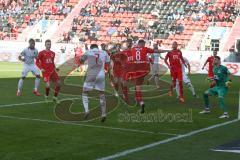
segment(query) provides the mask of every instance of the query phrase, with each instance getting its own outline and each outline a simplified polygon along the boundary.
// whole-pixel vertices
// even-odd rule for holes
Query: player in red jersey
[[[218,56],[217,55],[217,50],[214,50],[213,55],[207,58],[207,59],[204,64],[202,68],[203,71],[205,67],[208,63],[208,79],[211,80],[214,78],[213,68],[214,66],[214,57]],[[215,85],[212,84],[210,84],[210,88],[211,88]]]
[[[186,66],[185,62],[183,58],[182,53],[178,48],[178,44],[175,40],[172,45],[172,48],[173,50],[167,53],[167,54],[164,61],[170,70],[171,75],[172,79],[172,83],[170,92],[169,93],[170,96],[172,96],[173,92],[173,90],[176,86],[176,81],[177,79],[179,83],[180,93],[180,99],[179,97],[180,102],[184,102],[183,91],[183,83],[182,68],[182,64],[184,64]]]
[[[158,53],[163,53],[167,51],[163,50],[155,50],[145,47],[145,41],[143,40],[139,40],[137,46],[133,47],[131,50],[131,54],[126,56],[128,56],[128,64],[129,62],[128,72],[127,76],[129,80],[132,80],[135,84],[136,85],[135,90],[135,96],[137,104],[139,104],[141,107],[141,113],[145,113],[144,108],[145,107],[144,102],[142,97],[141,86],[142,85],[144,81],[144,77],[150,72],[150,65],[148,56],[149,54]]]
[[[79,61],[80,58],[83,54],[82,47],[81,46],[77,46],[74,50],[75,52],[74,61],[75,59],[75,64],[77,67],[77,71],[79,72],[83,70],[82,66]]]
[[[56,103],[60,103],[59,102],[57,97],[60,89],[60,80],[58,75],[57,70],[54,63],[55,53],[49,49],[51,49],[51,40],[46,40],[45,43],[45,47],[47,48],[39,53],[37,58],[36,61],[37,66],[38,66],[42,73],[43,79],[44,77],[44,81],[46,84],[46,89],[45,98],[47,102],[48,100],[48,99],[50,88],[50,81],[53,81],[55,84],[55,90],[53,99]]]

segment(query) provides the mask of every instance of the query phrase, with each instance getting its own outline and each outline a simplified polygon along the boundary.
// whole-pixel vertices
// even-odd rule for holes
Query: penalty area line
[[[126,150],[109,156],[103,157],[96,160],[112,160],[117,158],[126,156],[130,154],[144,150],[155,147],[159,145],[164,144],[181,139],[193,136],[194,135],[213,129],[230,124],[234,123],[238,121],[239,121],[239,119],[235,119],[235,120],[230,121],[219,124],[218,124],[204,128],[190,132],[186,134],[180,135],[174,137],[159,141],[149,144],[135,148]]]
[[[28,121],[43,122],[53,124],[60,124],[67,125],[80,126],[84,127],[99,128],[112,130],[116,130],[126,132],[132,132],[145,134],[156,135],[164,135],[173,136],[177,136],[178,134],[167,133],[155,132],[147,131],[143,130],[133,129],[122,128],[106,126],[94,125],[78,123],[63,121],[48,120],[40,119],[28,118],[24,117],[20,117],[10,116],[0,115],[0,118],[5,118],[9,119],[22,120]]]

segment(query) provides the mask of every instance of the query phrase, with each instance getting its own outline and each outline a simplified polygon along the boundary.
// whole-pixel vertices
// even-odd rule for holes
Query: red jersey
[[[210,58],[209,56],[206,62],[209,64],[208,72],[208,76],[211,77],[209,78],[214,77],[213,69],[214,65],[214,56],[210,56]]]
[[[113,70],[114,76],[118,77],[121,76],[123,68],[122,68],[124,57],[125,55],[121,53],[117,53],[117,54],[110,55],[112,56],[110,57],[113,62]]]
[[[149,61],[148,54],[153,54],[154,52],[154,50],[146,47],[140,47],[136,46],[138,47],[134,47],[131,49],[132,57],[133,58],[129,59],[135,63],[148,63]]]
[[[171,64],[169,64],[171,68],[171,70],[182,70],[182,63],[185,64],[185,62],[183,58],[182,53],[180,50],[173,50],[169,52],[168,52],[165,58],[165,60],[169,60],[169,63]]]
[[[46,73],[52,73],[55,69],[54,59],[55,57],[55,53],[52,51],[42,50],[44,51],[39,52],[38,56],[36,60],[36,65],[39,67],[37,68],[44,69]]]

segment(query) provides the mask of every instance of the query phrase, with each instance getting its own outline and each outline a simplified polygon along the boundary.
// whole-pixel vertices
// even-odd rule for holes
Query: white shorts
[[[100,76],[96,77],[87,76],[83,86],[83,90],[86,91],[90,91],[94,89],[98,90],[99,91],[105,91],[105,75],[98,75]]]
[[[151,65],[152,74],[154,75],[159,74],[159,64],[155,64],[155,63]]]
[[[27,64],[24,64],[23,66],[22,77],[26,77],[27,76],[29,72],[33,72],[31,73],[36,76],[36,75],[40,75],[40,71],[39,70],[35,64],[29,64],[31,65]]]
[[[191,83],[191,82],[187,74],[185,73],[183,73],[183,82],[186,84]]]

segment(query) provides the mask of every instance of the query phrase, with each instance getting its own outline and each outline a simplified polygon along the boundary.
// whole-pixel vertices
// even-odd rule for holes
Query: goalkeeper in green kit
[[[231,81],[232,76],[228,69],[225,66],[221,65],[221,58],[218,56],[217,55],[214,59],[214,67],[213,71],[214,73],[214,77],[212,80],[212,84],[215,85],[214,87],[209,89],[205,91],[203,96],[204,96],[205,109],[199,113],[201,114],[205,114],[210,113],[209,98],[209,96],[218,96],[220,108],[224,111],[224,114],[218,118],[229,118],[228,109],[225,105],[224,102],[224,98],[228,91],[228,89],[230,86],[232,82]]]

